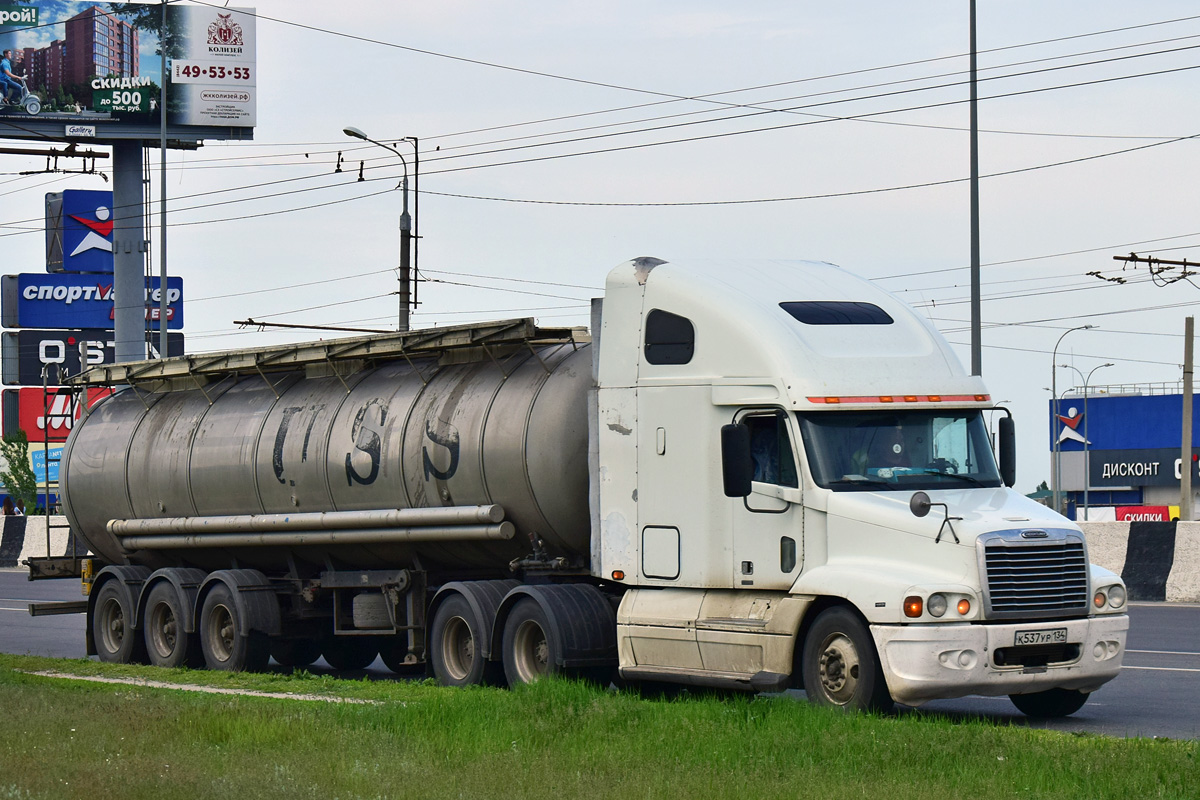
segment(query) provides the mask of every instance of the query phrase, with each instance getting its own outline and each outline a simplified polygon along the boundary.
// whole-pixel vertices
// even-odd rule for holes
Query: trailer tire
[[[502,650],[505,677],[510,687],[531,683],[543,677],[562,674],[559,656],[560,644],[541,605],[531,597],[526,597],[516,602],[508,616],[504,627]]]
[[[447,686],[502,685],[504,676],[502,663],[487,660],[485,653],[485,644],[491,628],[491,620],[481,620],[466,598],[460,594],[454,594],[443,601],[436,611],[431,629],[429,659],[434,677],[441,684]]]
[[[371,665],[379,654],[378,642],[374,637],[362,636],[346,636],[340,637],[328,636],[321,647],[324,660],[334,669],[339,671],[362,670]]]
[[[98,657],[102,662],[127,664],[136,663],[146,663],[147,658],[144,638],[134,626],[135,612],[134,600],[119,579],[110,579],[98,591],[92,616],[92,631]]]
[[[241,593],[232,591],[224,582],[216,582],[205,597],[201,612],[199,628],[205,662],[209,669],[229,671],[261,672],[266,668],[270,653],[270,641],[268,636],[260,631],[242,629],[246,614],[242,606]]]
[[[1010,699],[1017,708],[1027,716],[1034,718],[1057,718],[1071,715],[1083,707],[1089,697],[1089,693],[1068,689],[1057,688],[1035,693],[1010,695]]]
[[[187,618],[187,613],[174,586],[164,579],[152,586],[147,598],[143,621],[144,644],[150,663],[158,667],[176,668],[180,667],[197,668],[205,665],[198,636],[185,630]]]
[[[807,634],[804,646],[802,668],[804,689],[810,702],[819,705],[837,707],[847,711],[887,712],[893,707],[876,649],[866,626],[854,612],[841,605],[821,611]]]
[[[320,643],[312,639],[297,639],[273,639],[271,643],[270,652],[272,658],[282,666],[292,668],[309,666],[321,657],[321,650]]]

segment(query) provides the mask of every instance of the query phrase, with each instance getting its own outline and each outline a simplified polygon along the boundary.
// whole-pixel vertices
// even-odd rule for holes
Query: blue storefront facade
[[[1098,393],[1087,397],[1069,395],[1059,400],[1057,415],[1053,403],[1049,404],[1051,468],[1054,472],[1054,443],[1058,443],[1060,487],[1066,498],[1066,514],[1073,518],[1084,519],[1084,477],[1086,473],[1088,519],[1120,519],[1122,512],[1128,518],[1153,518],[1154,514],[1176,514],[1180,499],[1183,394],[1120,394]],[[1193,402],[1193,447],[1199,454],[1200,404]],[[1200,488],[1200,463],[1194,455],[1191,462],[1193,492]],[[1161,510],[1152,513],[1146,507]]]

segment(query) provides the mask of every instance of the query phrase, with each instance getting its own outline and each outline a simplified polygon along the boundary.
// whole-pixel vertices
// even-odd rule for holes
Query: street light
[[[400,159],[403,167],[403,177],[399,187],[402,191],[402,210],[399,223],[400,233],[399,315],[398,322],[398,330],[404,332],[409,330],[409,313],[411,294],[411,258],[412,222],[408,209],[408,171],[407,162],[402,154],[391,146],[370,138],[360,129],[353,127],[344,127],[343,132],[348,136],[369,142],[390,151]]]
[[[1089,505],[1088,490],[1090,482],[1090,472],[1088,430],[1089,417],[1087,412],[1088,388],[1092,374],[1099,369],[1113,366],[1113,363],[1105,363],[1094,368],[1089,372],[1084,382],[1084,497],[1084,509],[1085,521],[1088,514]]]
[[[1069,329],[1060,336],[1053,350],[1052,357],[1052,397],[1053,413],[1052,430],[1053,434],[1052,455],[1053,466],[1052,473],[1052,499],[1055,511],[1060,511],[1061,491],[1060,487],[1061,477],[1060,450],[1057,433],[1057,421],[1059,414],[1059,404],[1056,386],[1056,378],[1057,350],[1065,336],[1074,331],[1092,329],[1098,326],[1088,324]]]

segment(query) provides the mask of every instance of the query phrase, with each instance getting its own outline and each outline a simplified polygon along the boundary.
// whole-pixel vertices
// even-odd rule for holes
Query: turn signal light
[[[923,601],[921,597],[917,596],[910,596],[905,598],[904,603],[904,612],[907,617],[914,618],[920,617],[923,612]]]
[[[971,611],[971,604],[969,600],[964,598],[965,599],[960,599],[957,605],[957,610],[959,614],[965,616]]]
[[[612,573],[612,579],[619,581],[624,580],[625,576],[624,572],[620,570],[614,570]]]
[[[1093,602],[1096,608],[1102,608],[1107,601],[1107,599],[1104,593],[1097,591],[1093,599]]]

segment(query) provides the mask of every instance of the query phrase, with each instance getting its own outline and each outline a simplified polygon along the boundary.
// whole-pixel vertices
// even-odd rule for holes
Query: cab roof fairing
[[[625,263],[610,272],[607,285],[612,290],[641,285],[644,289],[643,314],[655,308],[689,317],[696,329],[696,356],[690,365],[670,368],[675,376],[774,378],[793,409],[941,408],[949,406],[990,407],[991,403],[972,399],[988,393],[980,378],[967,375],[950,346],[935,328],[904,303],[866,280],[829,263],[809,261],[708,260],[658,263],[647,269],[645,258]],[[799,322],[779,305],[796,301],[868,302],[884,310],[895,322],[887,325],[812,325]],[[905,396],[972,397],[970,402],[901,402]],[[860,398],[860,402],[839,406],[810,402],[809,397]],[[898,402],[865,403],[861,398],[893,396]]]

